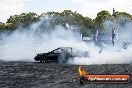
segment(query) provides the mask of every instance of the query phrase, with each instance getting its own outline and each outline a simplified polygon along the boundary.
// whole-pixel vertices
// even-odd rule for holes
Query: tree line
[[[64,11],[60,13],[61,12],[53,12],[55,11],[43,13],[40,15],[37,14],[33,12],[26,13],[22,13],[18,15],[15,15],[11,16],[8,18],[6,23],[4,23],[0,22],[0,31],[8,30],[12,30],[11,31],[16,29],[20,26],[23,27],[27,27],[31,24],[36,22],[39,21],[42,16],[46,14],[47,15],[51,16],[55,19],[54,20],[52,23],[53,25],[57,25],[60,24],[64,26],[65,28],[66,24],[66,23],[71,25],[75,25],[79,26],[81,32],[88,32],[86,33],[94,32],[94,29],[97,28],[100,30],[104,29],[103,28],[103,22],[107,20],[112,20],[110,21],[118,20],[122,19],[123,20],[118,22],[122,24],[128,21],[132,20],[132,15],[128,13],[124,12],[115,12],[116,16],[116,17],[111,14],[109,14],[111,13],[105,10],[101,10],[103,11],[97,13],[97,15],[95,19],[91,19],[90,17],[84,16],[77,12],[74,12],[70,10],[64,10]]]

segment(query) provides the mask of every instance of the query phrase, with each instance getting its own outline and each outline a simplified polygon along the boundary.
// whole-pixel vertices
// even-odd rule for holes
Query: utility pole
[[[115,32],[115,28],[112,28],[112,43],[114,47],[115,41],[115,34],[116,36]],[[115,9],[113,7],[113,13],[112,15],[115,19],[116,17]]]

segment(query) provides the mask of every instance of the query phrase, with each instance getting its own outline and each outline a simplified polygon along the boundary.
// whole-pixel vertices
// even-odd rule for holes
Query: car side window
[[[55,53],[61,53],[61,49],[58,49],[53,52]]]

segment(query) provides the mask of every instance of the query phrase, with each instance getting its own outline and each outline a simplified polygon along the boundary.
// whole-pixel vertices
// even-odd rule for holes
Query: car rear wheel
[[[40,62],[41,63],[44,61],[41,59]]]

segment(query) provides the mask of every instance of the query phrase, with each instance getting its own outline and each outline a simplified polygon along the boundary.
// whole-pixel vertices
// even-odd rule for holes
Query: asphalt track
[[[78,78],[78,66],[76,65],[69,65],[65,64],[65,65],[54,63],[44,63],[26,62],[0,62],[0,88],[132,88],[132,82],[131,82],[127,84],[100,84],[86,83],[83,85],[80,84]],[[112,65],[91,65],[83,66],[85,70],[86,70],[88,74],[131,74],[132,76],[132,64],[114,64]]]

